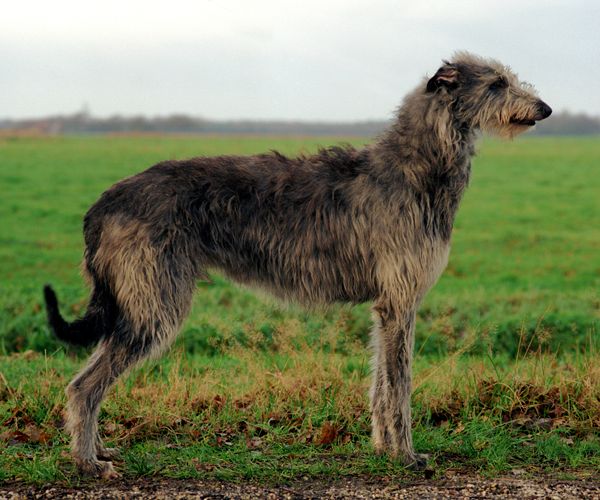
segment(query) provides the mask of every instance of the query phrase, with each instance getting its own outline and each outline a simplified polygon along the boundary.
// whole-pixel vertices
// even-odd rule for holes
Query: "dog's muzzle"
[[[544,119],[551,115],[552,109],[544,102],[540,100],[538,102],[536,114],[534,116],[525,118],[518,118],[514,117],[510,119],[510,123],[521,125],[530,126],[535,126],[536,122]]]

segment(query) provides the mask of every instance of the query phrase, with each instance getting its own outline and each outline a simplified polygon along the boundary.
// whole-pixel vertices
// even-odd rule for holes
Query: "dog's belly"
[[[326,304],[343,302],[357,304],[372,300],[378,295],[376,284],[368,263],[358,256],[354,260],[337,258],[331,255],[321,255],[316,253],[309,255],[305,254],[301,256],[294,254],[270,255],[266,257],[262,255],[246,255],[241,259],[239,253],[236,259],[224,259],[212,266],[214,270],[224,272],[227,277],[242,284],[262,289],[282,299],[305,304]]]

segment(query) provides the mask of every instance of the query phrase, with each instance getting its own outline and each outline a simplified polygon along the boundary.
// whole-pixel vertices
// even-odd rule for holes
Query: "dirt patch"
[[[463,476],[434,480],[417,480],[405,483],[387,479],[348,478],[331,482],[309,480],[296,482],[288,486],[264,486],[248,483],[230,483],[211,481],[173,480],[123,480],[108,482],[96,482],[77,487],[50,486],[33,486],[22,484],[5,484],[0,486],[0,499],[39,498],[69,498],[73,499],[88,498],[112,499],[137,498],[183,499],[187,498],[244,499],[266,498],[270,499],[343,498],[401,498],[420,499],[445,498],[510,498],[529,499],[544,498],[569,499],[600,498],[600,481],[569,481],[505,478],[485,479],[474,476],[468,477]]]

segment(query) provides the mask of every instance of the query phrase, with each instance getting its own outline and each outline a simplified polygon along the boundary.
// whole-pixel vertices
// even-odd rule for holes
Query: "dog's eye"
[[[509,85],[505,78],[501,77],[500,77],[490,84],[489,89],[492,90],[497,90],[505,88]]]

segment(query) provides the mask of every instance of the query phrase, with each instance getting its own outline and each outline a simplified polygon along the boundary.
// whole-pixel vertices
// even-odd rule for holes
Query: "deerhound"
[[[208,279],[208,270],[218,270],[236,281],[265,288],[281,298],[307,304],[358,303],[373,301],[374,326],[371,334],[374,351],[373,380],[370,392],[374,451],[387,452],[409,466],[423,466],[428,458],[414,451],[411,433],[411,372],[416,308],[446,266],[455,214],[469,179],[475,139],[481,129],[510,139],[551,114],[551,110],[527,84],[521,83],[513,72],[496,61],[459,52],[405,98],[394,123],[372,144],[358,150],[348,146],[323,149],[314,155],[290,159],[276,152],[251,156],[221,156],[162,162],[109,188],[89,210],[84,219],[85,253],[83,270],[91,282],[91,295],[85,316],[68,324],[60,315],[54,290],[48,285],[44,290],[49,324],[59,339],[73,344],[98,345],[87,365],[67,387],[67,428],[72,437],[72,453],[81,472],[107,477],[116,476],[111,460],[116,451],[104,447],[97,428],[98,409],[108,388],[132,365],[169,347],[189,310],[197,279]]]

